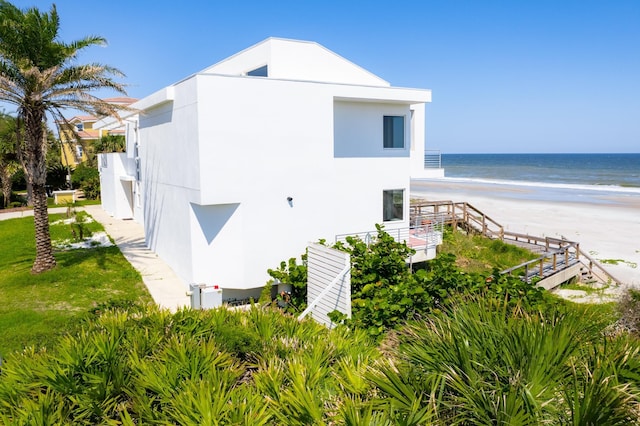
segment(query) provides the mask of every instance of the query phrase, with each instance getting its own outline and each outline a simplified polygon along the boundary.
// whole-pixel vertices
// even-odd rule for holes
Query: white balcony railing
[[[398,242],[405,242],[407,246],[415,250],[422,250],[430,247],[434,247],[442,243],[442,223],[425,220],[419,225],[408,227],[383,230]],[[379,231],[368,231],[355,233],[336,235],[336,242],[346,242],[347,237],[356,237],[368,244],[374,243]]]
[[[425,150],[424,161],[424,169],[438,169],[442,168],[441,157],[441,152],[438,150]]]

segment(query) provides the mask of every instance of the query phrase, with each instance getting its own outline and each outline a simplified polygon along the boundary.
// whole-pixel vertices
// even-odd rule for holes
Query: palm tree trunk
[[[40,273],[56,267],[56,263],[53,253],[50,236],[47,205],[46,184],[46,152],[47,148],[46,137],[44,130],[44,109],[39,102],[35,102],[36,107],[25,111],[24,120],[26,136],[25,147],[23,154],[26,158],[27,172],[27,185],[31,185],[34,215],[36,250],[36,257],[31,272]]]
[[[34,273],[40,273],[51,269],[56,266],[56,261],[53,255],[49,229],[49,224],[46,189],[44,185],[33,184],[34,215],[36,252],[36,257],[31,272]]]

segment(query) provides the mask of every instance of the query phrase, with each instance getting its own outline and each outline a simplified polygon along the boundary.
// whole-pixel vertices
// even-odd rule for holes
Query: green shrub
[[[361,398],[364,412],[372,410],[372,402],[365,399],[373,393],[363,374],[379,356],[369,340],[360,332],[331,331],[312,321],[302,321],[273,309],[252,308],[249,312],[221,309],[209,311],[184,309],[174,313],[150,305],[144,309],[124,310],[110,308],[127,302],[115,301],[107,303],[101,315],[91,315],[79,330],[60,340],[51,351],[28,350],[8,356],[0,370],[0,424],[239,424],[254,425],[277,424],[345,424],[344,414],[340,409],[350,398]]]
[[[603,337],[603,329],[581,311],[562,310],[528,311],[512,307],[496,299],[467,298],[447,306],[445,311],[409,325],[399,333],[400,344],[394,349],[395,359],[400,361],[371,374],[371,379],[382,392],[382,402],[404,416],[435,411],[443,424],[619,424],[638,424],[637,405],[639,401],[635,378],[639,372],[637,359],[640,348],[638,342],[622,338],[610,340]]]
[[[357,237],[347,237],[345,242],[335,243],[334,248],[348,252],[351,260],[351,287],[352,317],[348,319],[337,310],[328,316],[336,324],[343,324],[366,330],[372,336],[380,337],[389,329],[403,324],[406,320],[427,315],[436,310],[440,310],[462,295],[477,294],[506,301],[510,306],[535,307],[548,303],[544,290],[514,277],[502,275],[495,268],[492,275],[487,276],[477,273],[467,274],[456,265],[456,256],[451,253],[442,253],[432,260],[425,263],[413,274],[406,261],[415,252],[403,242],[398,242],[384,230],[383,226],[377,225],[377,235],[369,244]],[[270,275],[285,283],[291,283],[295,291],[293,307],[302,306],[306,303],[306,266],[297,265],[295,259],[290,259],[288,264],[283,261],[278,270],[269,270]],[[494,241],[490,243],[498,250],[509,253],[515,251],[502,242]],[[292,313],[298,310],[287,307]],[[515,253],[520,254],[520,250],[516,248]]]
[[[52,188],[57,190],[58,189],[67,188],[67,178],[69,174],[69,171],[67,167],[61,164],[56,164],[47,168],[46,184]]]
[[[625,330],[639,338],[640,336],[640,291],[632,288],[628,288],[621,294],[616,307],[617,312],[620,318],[618,322],[622,327]]]
[[[100,181],[99,177],[93,177],[83,181],[80,185],[80,189],[84,192],[86,199],[94,200],[99,199],[100,195]]]
[[[296,258],[290,258],[288,262],[282,261],[277,269],[268,269],[268,273],[274,280],[269,282],[268,286],[278,285],[277,283],[287,284],[291,286],[291,290],[290,294],[278,294],[278,299],[288,312],[296,313],[301,312],[306,308],[307,302],[307,262],[306,264],[307,254],[301,255],[302,263],[298,264]]]
[[[84,192],[87,199],[95,199],[99,198],[100,192],[100,186],[99,173],[98,169],[81,163],[75,169],[72,174],[72,183],[75,188],[79,188]]]

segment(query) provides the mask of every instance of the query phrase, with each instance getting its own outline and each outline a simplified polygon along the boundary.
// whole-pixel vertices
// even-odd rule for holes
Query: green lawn
[[[57,266],[54,270],[34,276],[30,272],[35,255],[35,249],[33,217],[0,221],[0,238],[2,245],[0,252],[0,337],[0,356],[14,350],[19,350],[28,345],[49,346],[57,336],[69,330],[93,308],[110,300],[134,300],[144,303],[152,301],[138,273],[133,269],[115,246],[99,248],[56,251]],[[51,226],[52,241],[72,238],[70,225],[60,223]],[[93,222],[85,226],[93,232],[103,230],[100,224]],[[66,218],[65,214],[50,215],[50,223]]]

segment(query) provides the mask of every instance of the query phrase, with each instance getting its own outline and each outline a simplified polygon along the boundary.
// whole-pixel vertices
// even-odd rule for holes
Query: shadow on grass
[[[97,267],[101,270],[106,270],[108,267],[108,255],[114,255],[118,253],[117,247],[93,247],[95,248],[83,249],[61,250],[56,253],[56,258],[60,266],[65,267],[69,267],[82,264],[86,262],[94,262]]]

